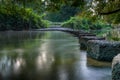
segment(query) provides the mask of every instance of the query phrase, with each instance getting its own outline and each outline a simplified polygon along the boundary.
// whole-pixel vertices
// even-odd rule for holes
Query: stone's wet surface
[[[0,80],[111,80],[111,68],[110,63],[105,63],[92,60],[86,56],[86,51],[81,51],[79,45],[79,40],[71,35],[66,33],[57,31],[51,32],[41,32],[35,31],[30,32],[26,31],[20,31],[18,32],[0,32]]]
[[[115,56],[112,62],[112,80],[120,80],[120,54],[116,55],[118,56]]]
[[[118,54],[120,53],[120,48],[119,50],[120,46],[120,42],[114,41],[100,40],[89,40],[87,44],[87,48],[88,46],[87,50],[88,56],[89,56],[97,60],[102,61],[108,61],[112,62],[113,58]]]

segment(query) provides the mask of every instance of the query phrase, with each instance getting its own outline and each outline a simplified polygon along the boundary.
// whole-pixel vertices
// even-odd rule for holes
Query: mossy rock
[[[112,64],[112,80],[120,80],[120,54],[118,54],[118,55],[114,57]]]
[[[119,52],[120,54],[120,42],[116,42],[103,40],[92,40],[88,41],[87,45],[88,43],[87,50],[87,55],[91,57],[92,58],[97,59],[95,60],[106,61],[110,61],[111,62],[114,56],[115,57]]]

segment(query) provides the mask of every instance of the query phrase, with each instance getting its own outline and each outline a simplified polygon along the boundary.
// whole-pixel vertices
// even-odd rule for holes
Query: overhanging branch
[[[120,9],[118,9],[113,11],[107,12],[103,13],[105,12],[98,12],[99,15],[109,15],[115,13],[120,12]]]

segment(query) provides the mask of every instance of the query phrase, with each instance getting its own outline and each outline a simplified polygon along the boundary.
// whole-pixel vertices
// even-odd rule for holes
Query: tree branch
[[[120,10],[120,9],[119,9],[112,11],[103,13],[99,12],[98,13],[98,14],[103,15],[108,15],[119,12]]]

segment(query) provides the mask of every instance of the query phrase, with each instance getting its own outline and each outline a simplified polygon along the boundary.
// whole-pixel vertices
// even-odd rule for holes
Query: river
[[[111,80],[111,63],[104,62],[100,62],[87,57],[86,54],[87,54],[86,51],[80,50],[80,46],[79,41],[77,37],[74,37],[70,34],[64,32],[54,31],[49,32],[29,31],[8,31],[6,32],[0,32],[0,80]]]

